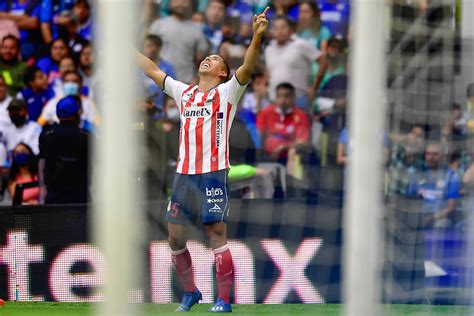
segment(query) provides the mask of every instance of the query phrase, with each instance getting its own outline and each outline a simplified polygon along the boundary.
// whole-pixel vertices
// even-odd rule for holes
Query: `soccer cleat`
[[[212,312],[223,313],[232,312],[232,308],[231,304],[226,304],[222,298],[218,298],[218,299],[216,303],[213,307],[208,310],[208,312]]]
[[[182,301],[180,305],[175,311],[178,312],[186,312],[190,311],[191,307],[196,304],[197,304],[199,300],[202,300],[202,296],[201,292],[197,289],[193,292],[185,292],[183,296]]]

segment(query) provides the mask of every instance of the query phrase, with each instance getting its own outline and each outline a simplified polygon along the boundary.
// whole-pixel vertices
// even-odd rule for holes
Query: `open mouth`
[[[206,68],[210,69],[210,64],[206,63],[203,63],[202,66],[202,68]]]

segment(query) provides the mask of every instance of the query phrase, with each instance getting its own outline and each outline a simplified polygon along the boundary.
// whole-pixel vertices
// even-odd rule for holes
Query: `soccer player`
[[[136,51],[138,63],[141,69],[163,89],[165,93],[175,100],[179,108],[181,122],[180,141],[176,175],[166,217],[168,224],[168,239],[171,250],[173,265],[183,285],[185,291],[181,304],[176,311],[183,312],[189,311],[192,306],[202,299],[202,295],[195,285],[190,254],[186,247],[186,224],[194,221],[199,212],[215,256],[216,272],[218,287],[218,300],[209,312],[231,312],[230,296],[233,268],[232,257],[227,245],[226,228],[226,220],[229,214],[228,191],[229,146],[228,139],[231,125],[237,109],[237,104],[249,81],[253,69],[258,59],[262,37],[268,26],[266,15],[269,10],[268,6],[262,14],[253,16],[253,37],[244,58],[243,64],[237,69],[235,74],[229,81],[230,71],[226,62],[220,55],[210,55],[203,60],[199,67],[199,81],[197,85],[189,85],[170,78],[153,62]]]

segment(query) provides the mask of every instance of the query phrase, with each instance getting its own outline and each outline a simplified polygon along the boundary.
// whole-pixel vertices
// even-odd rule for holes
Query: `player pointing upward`
[[[199,69],[199,84],[189,85],[170,78],[150,60],[137,52],[138,63],[146,75],[152,79],[163,89],[165,93],[174,99],[180,110],[181,124],[177,169],[166,217],[168,224],[168,239],[172,254],[173,265],[183,285],[185,291],[181,304],[176,311],[186,312],[203,297],[195,285],[190,254],[186,247],[187,238],[185,225],[194,222],[199,214],[215,255],[216,274],[218,287],[218,300],[209,312],[232,312],[229,298],[233,277],[233,266],[231,254],[227,245],[226,222],[229,212],[227,174],[229,166],[229,146],[228,141],[231,125],[237,109],[237,104],[247,85],[259,55],[261,39],[268,26],[266,15],[269,10],[268,6],[262,14],[254,16],[253,25],[254,35],[245,55],[243,63],[229,81],[230,71],[224,59],[218,55],[210,55],[201,62]]]

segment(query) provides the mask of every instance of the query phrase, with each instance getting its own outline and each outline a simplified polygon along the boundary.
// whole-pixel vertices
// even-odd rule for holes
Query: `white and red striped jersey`
[[[180,110],[181,123],[177,169],[177,173],[188,174],[201,174],[229,168],[229,146],[228,142],[230,130],[236,111],[238,102],[247,86],[239,83],[234,75],[230,80],[204,92],[198,91],[198,85],[188,85],[168,77],[164,80],[164,92],[175,100]]]

